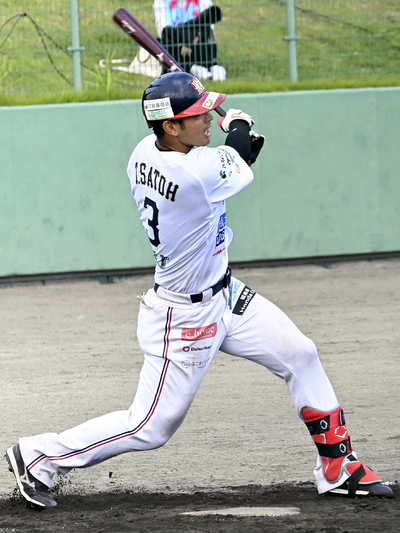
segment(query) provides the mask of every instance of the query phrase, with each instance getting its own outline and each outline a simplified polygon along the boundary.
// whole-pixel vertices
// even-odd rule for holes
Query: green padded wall
[[[266,136],[265,147],[254,167],[255,180],[248,188],[228,202],[228,224],[234,231],[235,237],[230,249],[231,261],[240,261],[396,251],[400,250],[400,88],[292,92],[229,96],[223,107],[238,107],[253,115],[256,121],[255,128]],[[140,100],[0,108],[0,276],[133,268],[153,266],[153,256],[130,193],[126,167],[131,152],[138,141],[149,132],[141,115]],[[223,144],[224,136],[214,119],[212,145]]]

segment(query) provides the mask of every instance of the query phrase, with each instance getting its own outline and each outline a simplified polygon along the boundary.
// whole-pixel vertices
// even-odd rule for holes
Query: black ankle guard
[[[330,429],[330,415],[327,415],[327,416],[311,422],[305,422],[306,425],[311,435],[320,434],[324,433]]]
[[[320,434],[324,433],[330,430],[330,413],[324,417],[313,421],[305,422],[306,425],[311,435]],[[339,414],[339,421],[342,426],[345,424],[345,420],[343,410],[341,410]]]
[[[334,444],[324,444],[316,442],[315,443],[317,447],[319,455],[323,457],[338,458],[349,454],[351,451],[350,439],[346,439]]]

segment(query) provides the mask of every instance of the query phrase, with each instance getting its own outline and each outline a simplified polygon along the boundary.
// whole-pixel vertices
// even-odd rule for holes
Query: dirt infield
[[[397,531],[400,518],[399,468],[400,436],[399,414],[400,260],[335,263],[327,268],[314,265],[272,268],[234,269],[234,275],[281,307],[318,346],[322,361],[344,409],[353,444],[361,459],[392,484],[397,497],[393,500],[347,500],[318,496],[314,487],[312,470],[316,456],[315,448],[302,423],[297,418],[285,384],[260,367],[219,352],[182,427],[166,446],[156,451],[120,456],[90,469],[78,470],[56,481],[58,507],[39,513],[29,510],[16,494],[14,480],[4,461],[0,461],[0,533],[33,531],[104,532],[228,532],[289,531],[317,532]],[[50,431],[61,431],[95,416],[130,406],[143,360],[136,339],[138,303],[136,296],[152,285],[152,276],[135,276],[104,284],[90,280],[0,285],[0,369],[2,425],[0,444],[3,451],[21,436]],[[299,515],[281,517],[187,516],[180,512],[237,507],[285,506],[299,507]]]
[[[301,484],[297,486],[287,485],[232,487],[223,491],[183,493],[146,493],[123,491],[112,493],[60,496],[58,506],[42,512],[36,512],[29,509],[20,501],[0,501],[0,533],[27,532],[50,533],[64,531],[68,533],[136,533],[277,533],[290,532],[313,533],[345,533],[368,532],[397,533],[400,515],[398,500],[344,500],[339,498],[318,496],[312,484]],[[268,507],[279,508],[296,507],[299,512],[292,516],[255,516],[237,517],[233,515],[217,515],[195,516],[183,514],[191,511],[216,510],[244,506],[248,508]],[[400,498],[400,491],[396,490],[396,496]]]

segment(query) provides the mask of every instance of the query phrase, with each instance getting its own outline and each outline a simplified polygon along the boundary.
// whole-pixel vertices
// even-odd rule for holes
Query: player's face
[[[210,129],[213,116],[209,111],[207,113],[191,117],[185,118],[179,129],[178,139],[182,145],[188,148],[188,152],[193,146],[205,146],[209,144],[211,135]]]

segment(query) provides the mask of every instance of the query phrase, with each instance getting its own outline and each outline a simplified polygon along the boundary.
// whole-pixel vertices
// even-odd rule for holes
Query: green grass
[[[398,0],[296,0],[299,82],[291,83],[288,79],[286,8],[286,0],[217,0],[223,12],[223,19],[215,28],[218,45],[218,60],[227,68],[228,80],[225,84],[206,83],[207,87],[229,93],[398,85],[400,80],[400,12]],[[139,47],[112,22],[112,14],[120,7],[126,7],[147,27],[155,34],[152,0],[137,0],[125,5],[119,0],[80,0],[80,42],[85,48],[81,56],[83,65],[82,73],[84,90],[80,92],[73,91],[73,75],[71,55],[67,50],[71,43],[69,5],[66,0],[0,0],[0,26],[17,13],[26,12],[30,17],[13,18],[0,32],[0,105],[20,105],[62,102],[138,98],[151,78],[98,67],[99,60],[105,58],[121,58],[132,59]],[[37,30],[46,32],[42,36],[57,72],[50,62]]]
[[[372,76],[341,78],[317,78],[291,82],[287,80],[278,80],[228,81],[224,83],[210,82],[206,83],[206,89],[229,94],[277,92],[312,90],[328,90],[340,88],[347,89],[353,88],[386,87],[400,86],[400,75],[390,75],[386,76]],[[79,92],[72,90],[67,90],[60,92],[37,93],[27,94],[0,94],[0,106],[16,106],[64,103],[100,101],[130,99],[141,99],[144,88],[138,86],[128,89],[112,88],[108,91],[104,89],[94,90],[90,89]]]

